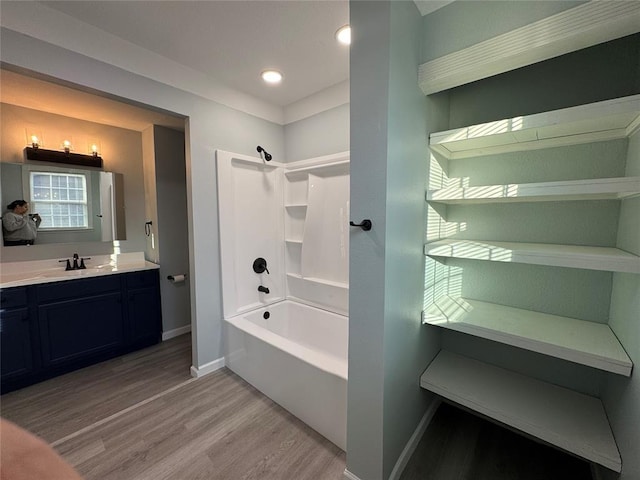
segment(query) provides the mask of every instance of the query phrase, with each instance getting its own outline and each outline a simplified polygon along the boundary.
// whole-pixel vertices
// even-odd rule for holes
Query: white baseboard
[[[433,417],[441,403],[440,398],[434,397],[414,432],[408,441],[405,447],[401,453],[390,475],[388,480],[398,480],[405,468]],[[361,480],[360,478],[345,468],[343,475],[343,480]]]
[[[224,356],[218,359],[208,363],[198,368],[192,365],[190,369],[192,377],[199,378],[203,376],[214,372],[224,367],[225,365],[225,361]]]
[[[361,480],[361,479],[352,473],[345,469],[343,475],[344,480]]]
[[[181,327],[167,331],[162,333],[162,341],[165,341],[170,339],[181,335],[187,333],[191,331],[191,325],[187,325],[182,327]]]
[[[438,397],[434,397],[414,432],[408,441],[405,447],[398,458],[388,480],[398,480],[416,449],[418,444],[420,441],[434,415],[441,403],[441,399]]]

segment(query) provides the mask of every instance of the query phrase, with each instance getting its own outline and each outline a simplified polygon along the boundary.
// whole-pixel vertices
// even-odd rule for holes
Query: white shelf
[[[449,159],[466,158],[485,155],[569,145],[628,137],[640,126],[640,95],[626,97],[548,112],[502,120],[430,134],[430,145],[431,149]]]
[[[421,387],[488,417],[580,457],[604,466],[617,472],[621,472],[621,459],[602,404],[599,399],[573,391],[446,351],[441,351],[425,371],[420,380]]]
[[[335,287],[343,289],[348,289],[348,283],[340,282],[333,281],[314,277],[303,277],[302,275],[290,273],[287,273],[287,276],[301,280],[304,280],[313,283]]]
[[[630,377],[633,365],[631,360],[608,325],[531,311],[468,299],[445,296],[439,299],[424,312],[424,323],[449,329],[548,355],[606,371]]]
[[[616,248],[528,243],[498,242],[444,239],[426,244],[424,252],[428,256],[457,258],[554,266],[640,274],[640,257]]]
[[[621,178],[607,178],[583,180],[546,182],[539,183],[478,186],[462,188],[456,187],[428,191],[426,197],[427,201],[449,204],[477,204],[517,202],[593,200],[620,199],[640,194],[640,177],[625,177]]]
[[[300,209],[307,208],[308,204],[306,203],[301,203],[299,204],[289,204],[285,205],[285,208],[290,209]]]
[[[297,244],[302,245],[302,243],[303,243],[301,239],[285,239],[285,242],[291,244]]]

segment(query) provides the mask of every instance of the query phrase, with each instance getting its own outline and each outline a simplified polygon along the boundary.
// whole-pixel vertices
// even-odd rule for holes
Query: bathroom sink
[[[39,275],[41,277],[51,278],[76,277],[89,276],[112,271],[110,267],[109,268],[101,267],[94,267],[85,269],[71,270],[66,271],[64,270],[56,270],[44,272]]]

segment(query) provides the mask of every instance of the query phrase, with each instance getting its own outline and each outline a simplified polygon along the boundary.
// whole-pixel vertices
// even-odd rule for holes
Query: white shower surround
[[[346,413],[348,318],[349,152],[285,164],[217,150],[218,193],[224,322],[225,365],[341,448],[346,449]],[[267,259],[269,273],[256,274],[252,269],[253,261],[259,257]],[[269,288],[269,295],[257,291],[259,284]],[[267,309],[271,316],[267,321],[262,316]]]

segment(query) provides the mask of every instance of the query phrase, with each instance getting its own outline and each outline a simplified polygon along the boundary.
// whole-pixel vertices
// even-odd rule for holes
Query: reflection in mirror
[[[88,169],[55,167],[47,165],[31,164],[17,164],[2,162],[0,166],[0,176],[3,210],[15,200],[25,199],[29,204],[29,214],[39,214],[41,221],[37,230],[36,244],[72,243],[83,242],[107,242],[126,239],[126,233],[124,213],[124,180],[122,174]]]

